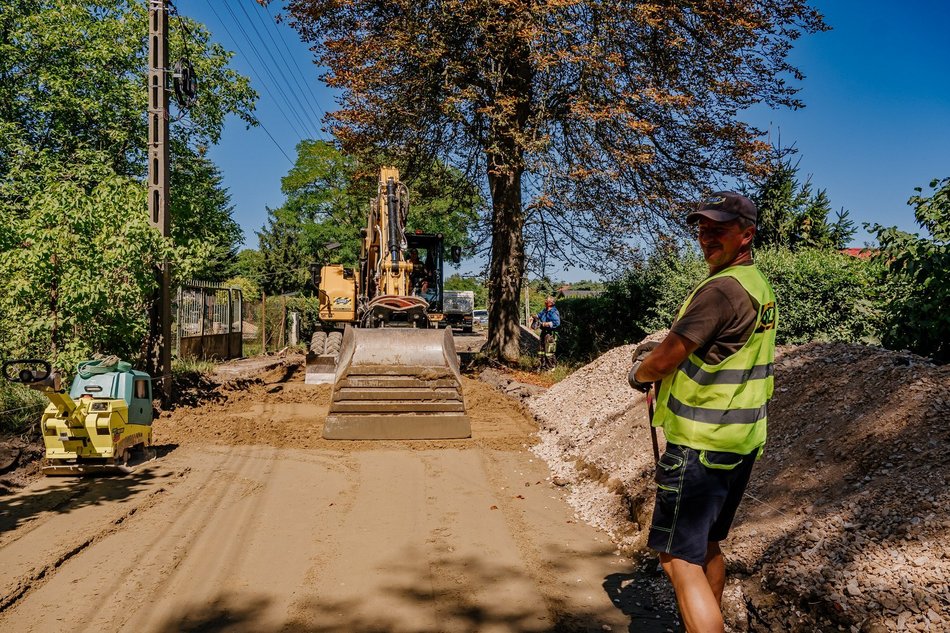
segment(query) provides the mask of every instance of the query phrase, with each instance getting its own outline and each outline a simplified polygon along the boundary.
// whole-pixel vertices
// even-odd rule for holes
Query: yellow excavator
[[[313,335],[307,359],[306,383],[333,383],[332,400],[322,436],[328,439],[450,439],[471,437],[470,420],[465,411],[458,358],[450,328],[442,329],[443,267],[443,235],[405,231],[408,214],[408,192],[394,167],[380,169],[377,194],[370,204],[366,228],[361,230],[361,249],[357,268],[350,268],[337,264],[315,264],[312,269],[314,285],[318,288],[321,328]]]

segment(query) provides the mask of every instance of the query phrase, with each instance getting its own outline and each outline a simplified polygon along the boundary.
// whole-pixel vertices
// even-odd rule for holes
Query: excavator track
[[[393,327],[370,329],[360,329],[348,326],[344,333],[334,383],[332,400],[323,435],[327,439],[458,439],[471,437],[470,421],[465,411],[458,360],[450,330]]]

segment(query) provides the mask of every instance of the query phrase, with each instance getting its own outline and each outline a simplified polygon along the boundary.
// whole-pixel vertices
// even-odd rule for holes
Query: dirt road
[[[630,577],[630,566],[602,534],[576,520],[540,460],[527,451],[534,425],[513,402],[478,381],[465,380],[465,394],[473,420],[473,440],[436,442],[328,442],[319,438],[330,389],[305,385],[293,367],[274,370],[257,381],[240,380],[220,389],[194,389],[193,406],[181,407],[155,422],[160,458],[144,466],[134,476],[112,479],[47,478],[0,502],[0,631],[138,631],[551,631],[664,630],[668,621],[647,610],[630,617],[614,604]]]

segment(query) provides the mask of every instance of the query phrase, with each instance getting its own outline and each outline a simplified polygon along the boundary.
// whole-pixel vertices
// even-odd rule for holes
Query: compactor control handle
[[[51,376],[52,370],[50,363],[44,360],[38,359],[21,359],[15,360],[4,361],[2,365],[2,373],[4,378],[9,381],[25,384],[31,384],[47,380]],[[11,368],[16,373],[11,375]]]

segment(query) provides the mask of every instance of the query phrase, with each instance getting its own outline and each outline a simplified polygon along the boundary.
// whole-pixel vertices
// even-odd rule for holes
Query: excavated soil
[[[732,630],[810,631],[950,631],[950,462],[945,455],[950,444],[950,367],[934,365],[915,355],[856,345],[815,343],[778,350],[775,373],[776,391],[770,407],[769,439],[725,548],[734,582],[727,589],[727,614]],[[614,349],[547,391],[525,401],[540,422],[540,441],[532,450],[547,461],[557,481],[569,491],[569,502],[584,520],[607,531],[626,551],[640,551],[645,542],[652,506],[653,457],[644,397],[625,385],[633,345]]]
[[[479,447],[501,450],[521,450],[533,442],[532,435],[538,425],[517,404],[486,383],[463,376],[463,395],[471,421],[473,438],[465,440],[334,441],[322,439],[322,422],[328,412],[331,394],[331,385],[304,385],[303,357],[293,356],[263,368],[259,373],[240,365],[240,373],[218,370],[216,378],[227,378],[200,407],[188,409],[180,407],[161,416],[154,426],[155,442],[184,445],[210,443],[233,445],[264,444],[280,448],[323,449],[346,452],[402,447],[418,450]],[[215,419],[215,424],[207,424],[207,419]]]

